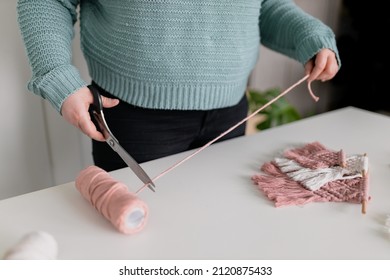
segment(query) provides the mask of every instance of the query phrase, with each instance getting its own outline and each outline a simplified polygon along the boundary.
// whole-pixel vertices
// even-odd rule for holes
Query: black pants
[[[104,108],[104,115],[107,123],[111,131],[125,150],[139,163],[155,159],[200,147],[219,136],[222,133],[246,117],[248,112],[248,106],[245,94],[240,102],[235,106],[224,108],[204,111],[192,110],[167,110],[147,109],[134,106],[122,101],[116,106],[112,108]],[[112,150],[106,142],[101,142],[92,140],[93,156],[94,164],[107,171],[111,171],[127,166],[121,159],[118,154]],[[245,123],[238,127],[217,141],[221,141],[240,136],[245,135]],[[100,93],[105,96],[114,98],[115,97],[100,88]]]

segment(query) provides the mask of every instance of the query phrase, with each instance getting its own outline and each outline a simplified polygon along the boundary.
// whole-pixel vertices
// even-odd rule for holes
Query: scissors
[[[98,129],[103,135],[106,141],[111,148],[115,151],[137,176],[144,184],[147,184],[148,188],[154,192],[155,192],[155,186],[153,182],[147,174],[142,168],[128,152],[120,145],[118,140],[114,136],[110,130],[105,120],[103,112],[103,107],[101,97],[98,89],[93,85],[87,85],[93,96],[93,104],[90,105],[89,111],[93,121]]]

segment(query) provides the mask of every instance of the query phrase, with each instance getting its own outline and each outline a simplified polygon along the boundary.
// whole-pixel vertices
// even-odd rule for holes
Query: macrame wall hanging
[[[343,150],[338,151],[334,151],[327,148],[319,142],[312,142],[301,146],[285,150],[280,155],[269,162],[263,164],[260,169],[263,173],[252,176],[253,181],[277,207],[292,205],[303,205],[312,202],[349,202],[362,204],[362,213],[365,215],[368,201],[372,198],[368,195],[369,187],[368,158],[366,154],[362,154],[346,155]]]

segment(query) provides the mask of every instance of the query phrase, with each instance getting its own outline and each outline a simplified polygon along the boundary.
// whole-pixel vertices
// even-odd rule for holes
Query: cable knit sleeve
[[[263,3],[260,18],[260,29],[261,43],[265,46],[271,49],[286,55],[304,64],[323,48],[331,49],[336,55],[340,68],[341,64],[334,33],[329,26],[326,25],[318,19],[305,12],[291,0],[264,0]]]
[[[77,20],[77,8],[79,0],[18,0],[17,9],[18,22],[25,47],[32,71],[32,77],[28,84],[28,89],[34,93],[48,100],[57,111],[60,112],[63,101],[73,92],[86,85],[85,81],[80,77],[79,71],[71,64],[72,53],[71,44],[74,34],[74,25]]]

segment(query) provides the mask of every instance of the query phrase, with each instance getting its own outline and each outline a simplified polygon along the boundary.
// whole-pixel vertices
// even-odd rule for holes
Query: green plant
[[[273,127],[292,122],[301,119],[301,116],[294,106],[289,103],[283,96],[258,113],[264,116],[260,122],[256,126],[257,130],[264,130]],[[250,113],[254,112],[262,106],[266,104],[280,94],[281,90],[278,88],[273,88],[263,91],[249,89],[247,93]]]

